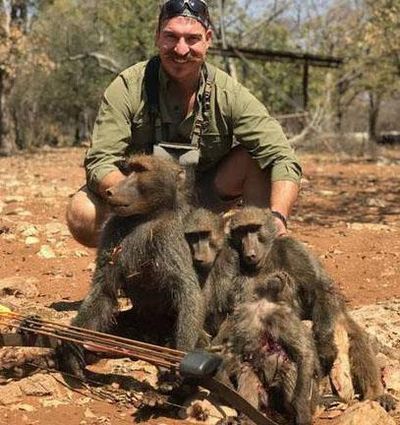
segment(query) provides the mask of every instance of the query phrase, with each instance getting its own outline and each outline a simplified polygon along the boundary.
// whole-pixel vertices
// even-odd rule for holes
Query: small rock
[[[24,196],[16,195],[9,195],[11,196],[6,196],[3,200],[4,203],[6,204],[22,202],[26,201]]]
[[[25,237],[36,236],[39,234],[39,231],[37,227],[33,225],[23,225],[17,227],[17,232],[21,233],[21,235]]]
[[[20,381],[20,388],[23,393],[28,396],[38,396],[36,397],[51,395],[59,397],[63,395],[62,394],[59,388],[59,385],[55,379],[51,375],[45,374],[38,374],[31,377],[26,378]]]
[[[61,405],[66,405],[70,404],[70,402],[66,400],[52,399],[41,399],[40,402],[43,407],[48,408],[57,407]]]
[[[96,267],[96,266],[95,262],[90,262],[92,263],[89,263],[85,270],[90,272],[94,272],[94,271]]]
[[[32,245],[40,243],[40,239],[36,237],[32,236],[30,236],[25,239],[25,245],[29,246]]]
[[[97,418],[97,416],[88,408],[87,408],[84,413],[84,416],[87,418]]]
[[[79,258],[83,257],[87,257],[89,255],[87,251],[81,250],[75,250],[74,255]]]
[[[394,420],[377,402],[369,401],[358,403],[352,406],[341,415],[332,422],[332,425],[396,425]]]
[[[334,196],[337,193],[329,190],[319,190],[317,193],[317,194],[328,197]]]
[[[32,412],[36,411],[36,408],[34,406],[27,404],[20,403],[15,406],[16,409],[28,412]],[[14,410],[13,408],[12,410]]]
[[[41,257],[41,258],[48,259],[56,258],[56,255],[53,250],[49,245],[43,245],[37,255]]]
[[[392,231],[396,230],[394,229],[390,226],[384,224],[372,223],[361,223],[355,222],[353,223],[347,223],[347,227],[352,229],[353,230],[365,230],[365,229],[373,231]]]
[[[190,422],[198,422],[198,420],[204,416],[207,424],[215,425],[220,420],[226,417],[237,417],[237,412],[233,409],[227,406],[219,404],[211,395],[208,390],[202,390],[187,399],[184,404],[184,408],[180,410],[178,414],[181,419],[184,419]]]
[[[400,397],[400,367],[397,363],[397,367],[394,365],[390,365],[385,368],[383,372],[383,381],[384,379],[386,389],[391,393],[397,397]]]
[[[0,295],[3,296],[11,295],[16,297],[20,297],[33,298],[38,296],[39,292],[35,284],[39,281],[35,278],[26,278],[15,276],[0,280]]]
[[[14,382],[11,382],[5,386],[1,386],[0,389],[0,404],[3,405],[7,405],[14,404],[19,402],[23,394],[19,387],[18,383]]]
[[[52,222],[45,225],[44,226],[44,232],[48,235],[54,235],[60,233],[67,232],[68,230],[66,225],[58,222]]]

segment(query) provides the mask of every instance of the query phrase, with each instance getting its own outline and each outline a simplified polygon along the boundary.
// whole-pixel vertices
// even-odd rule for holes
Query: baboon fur
[[[185,237],[190,248],[191,256],[193,264],[199,279],[200,285],[204,287],[205,282],[218,255],[222,248],[224,241],[224,221],[221,216],[209,210],[202,208],[192,209],[192,211],[184,217],[184,223]]]
[[[276,229],[271,211],[254,207],[247,207],[237,212],[231,219],[229,243],[238,254],[238,277],[233,279],[233,289],[236,294],[235,304],[248,300],[252,289],[251,281],[255,279],[259,282],[272,272],[283,270],[294,279],[295,285],[294,297],[299,308],[299,319],[312,321],[312,330],[323,374],[329,373],[337,356],[337,349],[334,339],[335,326],[339,320],[343,322],[349,335],[350,345],[350,357],[352,376],[355,388],[363,398],[376,399],[388,410],[393,408],[393,400],[389,395],[384,395],[379,372],[375,357],[368,343],[367,335],[348,314],[343,298],[338,292],[333,282],[317,259],[301,242],[290,236],[276,237]]]
[[[174,347],[184,350],[193,349],[203,328],[204,316],[204,301],[185,238],[182,220],[189,210],[187,199],[187,181],[185,177],[185,170],[174,161],[152,156],[138,155],[130,158],[121,168],[127,174],[126,178],[107,192],[108,201],[115,213],[105,225],[97,253],[96,266],[90,291],[81,306],[77,316],[73,321],[73,325],[97,331],[108,331],[112,325],[117,308],[117,291],[121,288],[132,301],[134,313],[140,323],[149,323],[154,324],[155,331]],[[65,343],[63,348],[65,368],[77,372],[82,371],[82,355],[74,348]]]
[[[272,409],[281,413],[297,424],[310,425],[319,399],[319,385],[320,367],[312,333],[300,319],[299,314],[301,309],[297,301],[295,284],[288,274],[280,271],[270,274],[263,281],[254,280],[251,290],[252,293],[248,301],[243,302],[237,306],[232,316],[232,327],[229,339],[229,344],[234,354],[238,357],[240,364],[236,374],[238,392],[259,409],[264,410]]]

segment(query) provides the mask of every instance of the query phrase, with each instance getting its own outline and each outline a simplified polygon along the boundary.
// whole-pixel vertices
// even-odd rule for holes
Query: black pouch
[[[179,162],[179,164],[187,166],[188,165],[197,165],[199,161],[200,156],[200,152],[198,148],[192,145],[188,144],[177,143],[169,142],[161,142],[154,145],[153,148],[153,155],[166,158],[172,158]]]

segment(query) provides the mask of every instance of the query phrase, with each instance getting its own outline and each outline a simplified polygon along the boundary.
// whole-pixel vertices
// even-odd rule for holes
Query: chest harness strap
[[[205,78],[205,85],[200,104],[197,105],[197,110],[190,138],[190,143],[183,143],[167,140],[162,136],[167,132],[163,131],[163,127],[160,110],[159,91],[159,80],[160,60],[159,56],[155,56],[150,60],[146,66],[144,78],[144,85],[149,107],[150,120],[153,131],[153,139],[151,145],[151,153],[163,156],[172,156],[181,163],[188,164],[198,163],[199,157],[200,141],[205,130],[209,126],[211,102],[211,93],[215,77],[215,71],[204,65],[202,71]]]

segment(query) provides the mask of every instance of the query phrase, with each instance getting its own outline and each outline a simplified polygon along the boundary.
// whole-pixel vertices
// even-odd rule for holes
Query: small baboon
[[[194,267],[197,273],[202,290],[205,302],[206,313],[205,328],[206,333],[213,337],[219,332],[219,326],[225,319],[228,311],[231,312],[231,307],[233,303],[232,293],[231,289],[233,282],[230,278],[231,273],[226,273],[231,266],[232,255],[235,256],[235,252],[227,245],[225,234],[226,219],[222,216],[211,211],[201,208],[191,210],[184,220],[185,236],[191,252]],[[226,279],[220,278],[224,276],[228,277]],[[219,271],[224,269],[224,274]],[[219,277],[214,280],[214,276]]]
[[[231,331],[228,340],[233,354],[237,356],[239,364],[233,376],[237,382],[238,392],[257,408],[267,412],[271,409],[283,414],[297,424],[310,425],[319,399],[318,394],[320,370],[317,352],[311,332],[300,319],[299,315],[301,310],[297,300],[294,281],[284,272],[275,272],[260,281],[254,279],[249,300],[239,304],[231,317]]]
[[[185,239],[182,219],[188,213],[187,182],[184,169],[174,161],[152,156],[136,155],[125,162],[123,169],[128,177],[107,191],[108,202],[115,214],[105,224],[97,254],[96,265],[91,290],[80,307],[77,317],[72,321],[73,325],[98,331],[108,331],[113,323],[117,307],[117,294],[121,288],[132,301],[133,309],[139,323],[151,323],[158,334],[167,342],[178,349],[189,350],[193,349],[203,328],[204,316],[204,302],[199,283],[191,261],[190,250]],[[64,344],[60,349],[65,369],[81,375],[84,362],[83,353],[75,346]]]
[[[248,291],[252,291],[249,282],[255,279],[259,281],[272,272],[282,270],[288,273],[294,280],[296,289],[294,293],[299,309],[301,320],[312,320],[312,329],[321,366],[324,376],[329,373],[337,356],[337,349],[334,338],[335,327],[339,320],[344,322],[349,335],[350,345],[350,360],[355,388],[363,398],[378,399],[384,407],[388,409],[392,408],[392,398],[384,395],[378,368],[374,354],[369,346],[367,335],[351,318],[348,313],[342,297],[337,291],[333,282],[315,256],[310,253],[302,243],[290,236],[276,237],[276,231],[273,214],[269,210],[252,207],[247,207],[237,212],[231,219],[229,243],[239,256],[239,278],[234,279],[238,302],[248,299]]]
[[[207,278],[216,259],[223,246],[224,240],[224,221],[221,216],[208,210],[201,208],[196,208],[184,217],[184,223],[185,237],[189,245],[194,268],[199,278],[200,285],[203,287]]]

